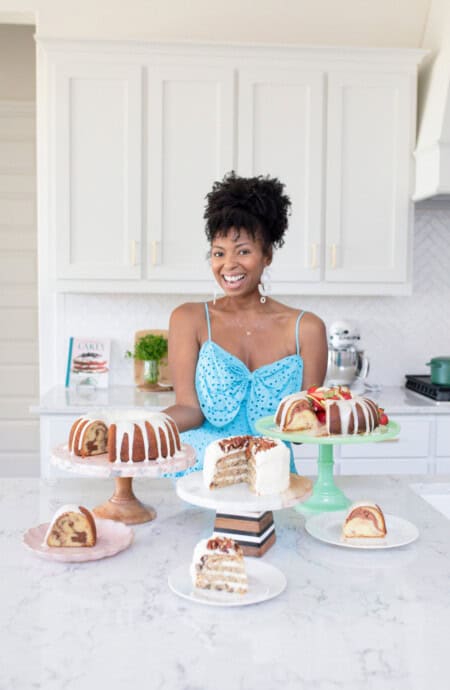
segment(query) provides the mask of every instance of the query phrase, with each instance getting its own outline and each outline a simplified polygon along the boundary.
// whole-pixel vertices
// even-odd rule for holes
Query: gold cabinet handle
[[[136,266],[138,262],[137,257],[137,247],[138,243],[137,240],[131,240],[130,247],[130,256],[131,264],[132,266]]]
[[[334,269],[336,268],[337,264],[337,246],[336,244],[332,244],[331,247],[331,268]]]
[[[318,245],[316,242],[312,242],[314,243],[311,243],[311,269],[314,270],[318,268],[319,266],[317,258],[317,253]]]
[[[151,263],[153,266],[157,265],[158,261],[158,241],[154,240],[151,243]]]

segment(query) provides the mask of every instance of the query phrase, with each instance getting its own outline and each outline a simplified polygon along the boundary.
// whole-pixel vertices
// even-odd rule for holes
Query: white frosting
[[[131,455],[136,427],[140,429],[144,443],[145,458],[144,462],[150,462],[149,453],[148,435],[145,426],[145,422],[149,422],[155,430],[155,434],[157,446],[157,460],[164,460],[161,453],[161,432],[169,448],[171,439],[175,448],[177,447],[175,431],[169,422],[173,421],[168,415],[162,412],[149,412],[142,408],[130,409],[122,409],[100,408],[91,412],[88,416],[81,417],[78,421],[73,436],[74,441],[79,428],[86,421],[90,422],[97,420],[104,422],[108,428],[112,424],[116,424],[115,463],[129,463],[133,462]],[[126,434],[128,438],[128,444],[129,454],[127,459],[122,461],[120,455],[123,440]],[[88,424],[82,428],[77,446],[82,446],[83,440]],[[70,452],[74,452],[73,447],[69,447]]]
[[[43,546],[47,545],[47,540],[56,522],[63,514],[71,512],[81,513],[79,505],[73,504],[65,504],[57,510],[52,519],[47,530],[43,540]]]
[[[259,495],[268,495],[281,493],[289,487],[290,479],[289,467],[290,463],[290,452],[288,448],[282,441],[273,439],[266,439],[276,445],[266,450],[251,449],[255,464],[255,493]],[[203,483],[208,489],[215,476],[217,462],[227,456],[227,452],[222,450],[220,446],[221,441],[217,440],[208,445],[205,451],[203,473]],[[236,453],[238,449],[230,449],[229,453]]]

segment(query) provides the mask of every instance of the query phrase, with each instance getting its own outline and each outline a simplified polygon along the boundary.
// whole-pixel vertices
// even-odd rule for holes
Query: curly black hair
[[[267,176],[259,176],[247,178],[239,176],[232,170],[224,176],[223,180],[214,182],[212,189],[206,196],[207,203],[205,207],[204,218],[206,222],[205,230],[208,241],[212,242],[216,236],[226,234],[230,228],[245,229],[254,239],[257,235],[262,238],[263,246],[266,251],[273,246],[280,247],[284,244],[284,235],[288,225],[288,219],[291,203],[289,197],[283,193],[284,186],[278,179]]]

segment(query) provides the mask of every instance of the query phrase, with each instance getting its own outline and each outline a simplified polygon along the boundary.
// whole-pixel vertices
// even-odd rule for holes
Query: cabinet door
[[[232,68],[183,63],[183,65],[149,65],[148,84],[148,138],[147,233],[148,237],[146,277],[151,280],[165,281],[168,287],[175,282],[181,292],[190,287],[183,287],[181,281],[212,281],[207,258],[208,247],[205,236],[203,215],[206,195],[210,190],[214,181],[222,178],[224,174],[234,168],[234,72]]]
[[[260,68],[251,70],[241,69],[239,73],[238,170],[241,175],[250,176],[262,174],[278,177],[286,186],[286,192],[292,200],[292,212],[284,246],[275,253],[272,269],[272,276],[279,292],[293,287],[298,291],[298,281],[318,281],[320,277],[320,264],[322,225],[322,205],[323,73],[289,69],[270,69]]]
[[[408,231],[411,219],[410,178],[414,120],[413,107],[413,81],[409,75],[402,74],[350,72],[329,74],[327,126],[327,173],[326,177],[327,197],[325,226],[326,240],[326,267],[325,278],[326,282],[398,283],[407,281],[409,260]]]
[[[53,150],[50,166],[55,165],[50,172],[53,215],[54,221],[53,235],[56,239],[56,278],[61,279],[136,279],[140,277],[139,253],[141,236],[141,112],[142,69],[138,66],[103,62],[80,62],[72,60],[58,62],[53,69],[52,92],[53,116],[50,123],[50,139]]]

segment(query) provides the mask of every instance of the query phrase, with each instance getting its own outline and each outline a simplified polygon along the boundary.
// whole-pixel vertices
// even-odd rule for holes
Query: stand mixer
[[[328,343],[329,347],[328,354],[328,364],[325,383],[326,386],[343,385],[355,389],[364,389],[364,384],[369,372],[369,361],[364,352],[357,347],[360,339],[359,328],[351,321],[341,320],[330,325]]]

